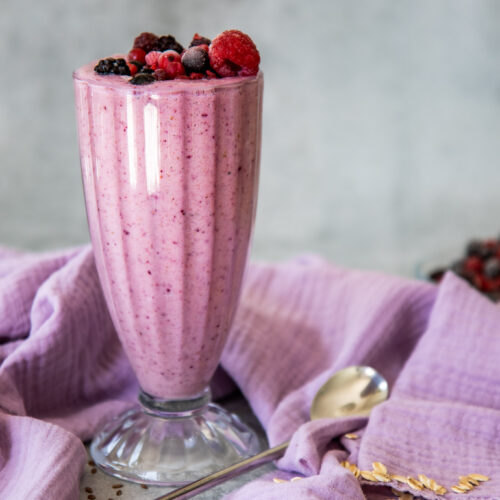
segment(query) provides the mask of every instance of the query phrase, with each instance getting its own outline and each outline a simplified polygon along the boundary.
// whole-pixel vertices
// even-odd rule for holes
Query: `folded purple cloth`
[[[275,444],[292,437],[291,446],[279,464],[284,471],[273,475],[281,477],[308,476],[300,481],[275,484],[270,476],[251,483],[231,495],[231,499],[340,499],[387,498],[389,490],[356,478],[338,463],[345,459],[368,471],[375,460],[386,464],[390,473],[415,476],[423,473],[449,488],[463,475],[478,471],[493,478],[466,495],[473,499],[500,498],[500,477],[496,471],[500,456],[500,310],[450,274],[439,287],[379,274],[339,269],[316,257],[303,257],[281,265],[252,265],[248,274],[241,304],[221,363],[243,392]],[[28,254],[0,249],[0,483],[1,499],[41,498],[78,499],[78,482],[86,454],[81,441],[90,438],[102,421],[134,402],[138,386],[118,341],[103,302],[90,247],[56,253]],[[307,422],[310,403],[316,390],[335,370],[354,364],[369,364],[381,372],[393,387],[389,401],[376,408],[369,420],[361,418]],[[361,439],[349,440],[342,435],[355,430]],[[418,494],[429,499],[439,498],[427,489]],[[462,498],[450,492],[445,498]],[[391,484],[405,490],[400,482]]]

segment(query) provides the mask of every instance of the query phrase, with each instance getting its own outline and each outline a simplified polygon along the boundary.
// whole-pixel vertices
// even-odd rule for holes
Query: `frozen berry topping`
[[[500,301],[500,238],[496,239],[491,238],[489,239],[475,239],[471,240],[466,244],[462,254],[458,259],[445,266],[439,267],[431,270],[428,274],[428,278],[435,283],[439,283],[443,278],[447,271],[451,271],[468,282],[475,288],[489,297],[494,301]]]
[[[159,37],[157,46],[157,50],[162,52],[168,50],[173,50],[179,53],[182,53],[184,49],[182,45],[171,35],[167,35]]]
[[[147,53],[151,51],[156,49],[158,45],[158,38],[155,34],[148,32],[144,32],[137,36],[134,41],[133,48],[139,48],[143,50]]]
[[[203,73],[210,68],[210,62],[208,52],[199,46],[193,46],[185,51],[183,55],[181,60],[183,65],[185,69],[188,74],[193,73]]]
[[[97,73],[102,74],[130,75],[130,70],[126,60],[122,58],[116,59],[110,58],[100,60],[94,69]]]
[[[149,73],[137,73],[130,81],[130,83],[137,85],[143,85],[151,83],[152,83],[157,80],[156,79],[154,75]]]
[[[249,36],[237,30],[227,30],[217,36],[211,43],[209,47],[210,64],[215,71],[222,77],[235,76],[248,76],[257,74],[260,61],[260,55],[255,45]]]
[[[237,76],[250,76],[258,74],[260,59],[259,53],[249,36],[237,30],[228,30],[215,37],[213,41],[208,38],[195,33],[187,50],[171,35],[158,36],[154,33],[144,32],[135,38],[133,45],[126,58],[108,58],[100,60],[94,68],[97,73],[103,75],[113,74],[131,76],[129,83],[136,85],[143,85],[159,81],[178,79],[186,79],[190,80],[209,79]]]
[[[209,46],[211,44],[211,40],[205,37],[201,36],[197,33],[196,32],[189,46],[190,47],[192,47],[201,45],[205,45]]]

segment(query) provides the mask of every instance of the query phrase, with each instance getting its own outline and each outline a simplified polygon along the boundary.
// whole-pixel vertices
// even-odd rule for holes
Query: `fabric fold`
[[[276,474],[286,481],[277,483],[268,475],[229,495],[231,499],[379,499],[391,496],[387,485],[362,482],[340,464],[344,459],[370,470],[373,461],[383,462],[392,473],[414,476],[422,472],[449,488],[457,476],[477,472],[493,477],[466,496],[473,499],[500,498],[500,485],[494,465],[500,460],[499,424],[500,420],[500,310],[452,274],[438,286],[377,273],[341,269],[316,256],[305,256],[280,264],[252,264],[247,275],[241,301],[214,386],[219,395],[234,388],[225,371],[245,395],[267,432],[271,446],[292,439]],[[138,386],[112,325],[101,292],[90,247],[36,255],[0,248],[0,487],[2,499],[37,498],[77,499],[78,481],[86,455],[81,440],[88,440],[104,420],[135,403]],[[370,365],[386,377],[392,390],[389,400],[375,409],[366,425],[366,417],[309,422],[310,405],[317,390],[334,372],[348,365]],[[355,431],[359,438],[349,441],[344,434]],[[427,499],[436,498],[428,491],[420,492]],[[295,475],[304,479],[290,481]]]

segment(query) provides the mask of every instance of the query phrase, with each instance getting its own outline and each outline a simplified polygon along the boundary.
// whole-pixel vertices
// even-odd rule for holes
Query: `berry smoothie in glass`
[[[211,40],[196,34],[187,50],[172,37],[144,33],[137,37],[128,56],[117,56],[89,64],[73,72],[81,163],[88,222],[100,281],[110,315],[140,385],[139,406],[109,421],[90,445],[93,460],[105,471],[123,479],[151,484],[176,485],[186,483],[257,452],[258,444],[255,434],[236,417],[210,402],[209,382],[218,364],[238,302],[255,215],[259,172],[263,79],[259,69],[259,54],[250,38],[237,30],[228,30]]]

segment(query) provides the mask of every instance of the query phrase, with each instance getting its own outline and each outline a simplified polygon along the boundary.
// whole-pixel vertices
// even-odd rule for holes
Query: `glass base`
[[[93,461],[105,472],[122,479],[143,484],[169,486],[179,486],[195,480],[247,457],[259,452],[259,443],[256,434],[236,416],[210,401],[210,393],[207,388],[199,397],[188,400],[164,401],[150,396],[142,392],[139,397],[142,407],[136,407],[116,417],[104,425],[91,444],[90,451]]]

